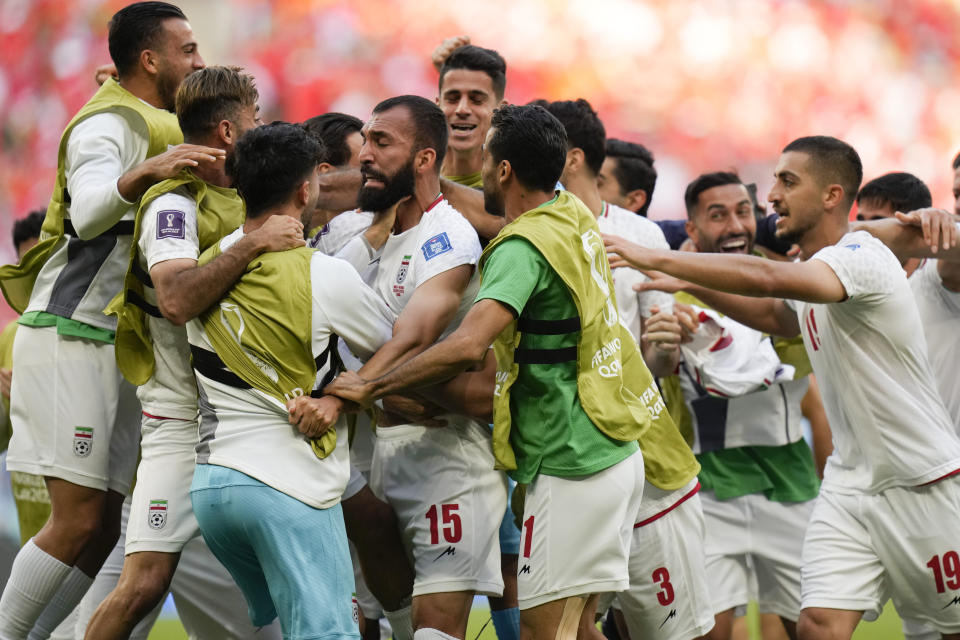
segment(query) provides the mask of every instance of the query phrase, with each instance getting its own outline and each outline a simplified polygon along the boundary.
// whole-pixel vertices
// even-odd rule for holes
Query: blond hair
[[[243,72],[242,68],[233,66],[210,66],[190,74],[182,83],[176,95],[176,114],[185,137],[197,137],[207,133],[217,126],[223,120],[234,120],[241,108],[256,105],[259,95],[252,76]]]

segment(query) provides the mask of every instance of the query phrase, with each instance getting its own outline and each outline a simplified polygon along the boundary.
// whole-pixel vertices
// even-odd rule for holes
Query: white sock
[[[93,582],[93,578],[89,577],[81,570],[74,565],[68,575],[35,623],[26,640],[46,640],[56,628],[77,606]]]
[[[414,640],[414,633],[412,627],[412,610],[411,604],[394,611],[384,611],[384,615],[390,623],[393,633],[393,640]]]
[[[458,640],[460,639],[433,628],[419,628],[414,633],[414,640]]]
[[[0,598],[0,640],[21,640],[25,638],[48,604],[53,598],[61,584],[71,572],[71,567],[61,562],[38,547],[31,538],[18,553],[13,563],[9,579]]]

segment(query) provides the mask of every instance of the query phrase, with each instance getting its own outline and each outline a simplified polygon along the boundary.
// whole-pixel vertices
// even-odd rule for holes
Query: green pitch
[[[903,640],[899,617],[889,602],[883,614],[877,621],[870,623],[861,623],[854,635],[854,640]],[[497,640],[493,629],[488,610],[478,608],[471,612],[466,640]],[[178,620],[159,620],[150,635],[148,640],[187,640],[187,636]],[[751,640],[760,640],[758,623],[755,609],[751,608],[748,612],[748,620],[752,618],[750,626],[751,632]]]

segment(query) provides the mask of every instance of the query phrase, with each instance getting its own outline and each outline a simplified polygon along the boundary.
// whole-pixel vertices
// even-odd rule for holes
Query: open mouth
[[[741,237],[727,240],[720,244],[720,251],[728,253],[746,253],[747,249],[747,242],[746,238]]]
[[[464,134],[468,134],[474,131],[478,126],[474,124],[451,124],[450,126],[452,131],[457,133]]]

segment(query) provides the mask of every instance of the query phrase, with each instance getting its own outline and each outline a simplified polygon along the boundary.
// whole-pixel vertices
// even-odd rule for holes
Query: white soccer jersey
[[[383,248],[373,286],[394,313],[399,314],[412,296],[416,288],[434,276],[461,265],[476,265],[482,252],[476,232],[467,220],[444,199],[440,198],[423,214],[419,224],[399,234],[390,236]],[[455,329],[472,305],[479,288],[479,273],[475,270],[465,291],[456,317],[441,338],[446,336]]]
[[[640,342],[640,316],[648,318],[652,315],[651,307],[658,306],[661,311],[670,311],[673,307],[673,299],[671,295],[655,291],[638,293],[632,289],[635,284],[649,280],[647,276],[635,269],[624,267],[615,269],[612,273],[616,298],[622,321],[629,329],[639,345]],[[620,207],[605,202],[603,210],[597,221],[599,228],[602,233],[620,236],[643,247],[654,249],[671,249],[662,231],[656,223]]]
[[[945,288],[938,273],[936,260],[927,260],[909,279],[923,327],[928,349],[928,355],[939,392],[957,431],[960,435],[960,340],[957,335],[960,328],[960,293],[951,291]]]
[[[328,508],[338,503],[349,478],[348,430],[343,416],[335,427],[338,435],[336,450],[322,460],[315,455],[308,440],[288,421],[288,413],[283,403],[255,389],[241,389],[209,378],[198,372],[201,417],[200,442],[197,448],[197,463],[218,465],[236,469],[314,508]],[[354,269],[348,263],[315,252],[311,264],[311,280],[313,292],[312,325],[313,356],[318,356],[326,352],[334,335],[339,336],[359,358],[364,360],[391,337],[394,317],[375,293],[363,283]],[[199,322],[192,321],[188,329],[191,345],[210,351],[214,351]],[[224,250],[243,234],[241,229],[220,241]],[[329,362],[318,370],[317,379],[322,380],[329,371]]]
[[[887,247],[864,230],[846,234],[837,244],[823,248],[812,257],[830,266],[845,288],[847,299],[841,303],[819,304],[795,301],[791,303],[797,313],[805,345],[822,390],[824,405],[831,427],[835,449],[828,460],[823,483],[824,489],[840,493],[876,493],[893,486],[921,486],[960,468],[960,440],[936,390],[913,296],[900,264]]]
[[[155,369],[153,377],[136,391],[144,412],[158,417],[193,420],[197,412],[197,393],[196,382],[190,362],[190,351],[185,327],[174,325],[166,319],[146,315],[154,351]],[[148,272],[159,263],[174,259],[198,260],[199,250],[196,202],[185,186],[154,199],[143,213],[138,241],[140,267]],[[156,305],[156,291],[150,287],[145,287],[144,294],[148,303]]]
[[[75,126],[67,142],[65,164],[67,188],[71,198],[67,223],[84,235],[97,236],[86,242],[71,234],[62,238],[39,273],[26,312],[44,311],[108,330],[116,330],[116,317],[104,315],[103,310],[121,289],[128,264],[136,206],[121,197],[117,188],[118,178],[145,159],[148,148],[146,125],[138,118],[126,118],[118,113],[104,112],[89,117]],[[122,233],[113,226],[122,221],[130,224],[130,230]]]

